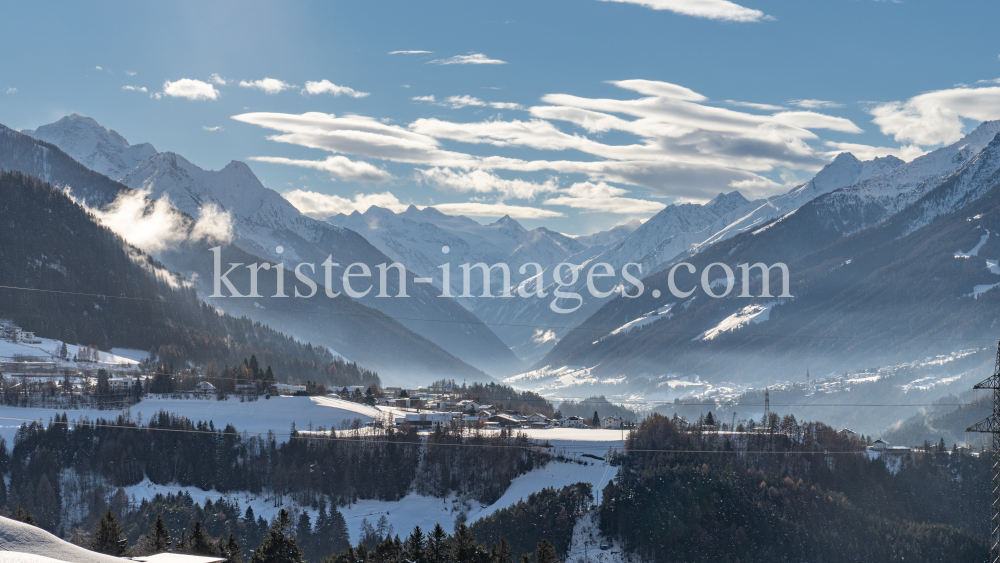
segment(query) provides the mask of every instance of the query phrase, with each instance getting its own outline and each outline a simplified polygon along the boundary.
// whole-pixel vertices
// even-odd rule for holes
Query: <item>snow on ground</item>
[[[704,332],[692,340],[712,340],[724,332],[734,331],[748,326],[752,323],[756,324],[769,319],[769,313],[771,309],[776,303],[770,303],[763,305],[751,305],[743,308],[728,317],[722,321],[715,327]]]
[[[114,349],[110,352],[100,351],[100,362],[75,363],[71,361],[64,361],[56,355],[63,345],[62,341],[43,338],[37,338],[41,342],[37,344],[31,344],[23,342],[16,343],[6,340],[0,340],[0,359],[11,359],[16,355],[43,357],[47,361],[52,361],[62,366],[82,368],[111,368],[118,367],[122,364],[135,364],[149,356],[147,352],[124,349]],[[73,344],[67,344],[68,352],[71,357],[83,347]]]
[[[579,518],[574,529],[570,548],[565,559],[565,563],[624,563],[631,560],[623,554],[621,546],[614,542],[606,542],[608,549],[602,551],[601,546],[606,540],[602,538],[599,531],[598,516],[597,510],[592,509]]]
[[[989,231],[986,231],[986,234],[982,235],[981,239],[977,245],[967,253],[961,251],[957,251],[954,255],[955,258],[966,258],[978,256],[978,252],[987,241],[990,235]]]
[[[0,516],[0,563],[41,563],[53,560],[78,563],[122,563],[123,559],[93,552],[67,542],[39,528]],[[34,557],[11,554],[6,552],[19,552],[43,557]]]
[[[141,362],[149,358],[149,351],[136,350],[121,348],[111,348],[110,353],[119,358],[127,359],[136,362]]]
[[[457,516],[464,511],[468,524],[478,520],[548,487],[560,488],[579,482],[587,482],[593,485],[596,495],[616,474],[618,468],[595,460],[593,465],[568,462],[554,462],[515,478],[509,488],[497,502],[487,506],[473,502],[463,506],[455,497],[443,498],[428,497],[412,493],[398,501],[362,500],[349,506],[337,507],[345,517],[353,543],[359,540],[362,521],[366,519],[374,526],[383,514],[393,527],[394,533],[404,537],[417,525],[427,532],[439,523],[449,532],[454,529]],[[185,487],[153,484],[148,479],[137,485],[124,488],[129,498],[134,494],[138,502],[162,494],[188,492],[194,501],[202,505],[209,499],[214,502],[223,496],[238,500],[241,512],[251,505],[255,514],[269,521],[283,508],[292,512],[309,511],[314,522],[318,514],[309,507],[301,507],[287,499],[282,506],[275,506],[273,501],[244,493],[221,494],[214,491],[204,491],[192,486]]]
[[[274,396],[269,399],[260,398],[256,401],[241,402],[238,398],[231,397],[223,402],[211,396],[206,398],[176,399],[156,397],[148,397],[130,408],[130,414],[136,419],[140,413],[145,421],[161,410],[183,416],[195,421],[212,421],[217,428],[224,428],[229,422],[240,432],[258,433],[265,434],[270,430],[275,432],[279,441],[285,440],[294,421],[297,429],[305,431],[311,427],[337,428],[343,422],[352,422],[355,418],[367,422],[381,415],[382,410],[330,397],[302,397]],[[122,411],[111,410],[50,408],[26,408],[0,405],[0,435],[6,439],[9,447],[13,446],[13,438],[22,423],[37,420],[47,422],[57,414],[67,413],[71,422],[84,417],[93,420],[99,418],[113,419]]]
[[[594,344],[612,336],[626,333],[633,329],[649,324],[661,319],[670,319],[673,315],[671,311],[675,303],[670,303],[651,311],[631,321],[612,331],[598,340]]]

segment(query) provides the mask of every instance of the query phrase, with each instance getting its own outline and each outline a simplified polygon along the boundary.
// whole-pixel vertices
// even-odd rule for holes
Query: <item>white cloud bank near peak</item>
[[[874,117],[873,122],[880,127],[882,133],[892,136],[898,142],[908,142],[918,145],[930,146],[955,142],[962,137],[964,126],[963,119],[982,121],[1000,119],[1000,86],[979,87],[962,87],[928,92],[915,96],[904,102],[898,101],[879,104],[868,110]]]
[[[357,91],[349,87],[337,85],[325,79],[318,81],[306,81],[304,89],[300,92],[304,95],[332,94],[336,96],[344,95],[355,98],[361,98],[368,97],[371,93]]]
[[[353,161],[343,156],[329,156],[325,160],[319,161],[290,159],[282,157],[249,157],[251,161],[281,164],[315,169],[325,171],[337,180],[362,183],[383,183],[396,179],[392,174],[367,162],[361,161]]]
[[[250,88],[260,90],[267,94],[272,95],[280,93],[280,92],[294,87],[293,85],[278,79],[265,77],[263,79],[251,81],[240,81],[239,86],[243,88]]]
[[[364,213],[369,207],[374,206],[388,209],[396,213],[404,212],[409,205],[404,204],[393,194],[389,192],[368,194],[356,194],[351,198],[347,198],[337,195],[331,195],[305,190],[297,189],[280,194],[301,212],[306,215],[321,220],[340,214],[348,215],[354,212]]]
[[[497,193],[506,198],[526,199],[530,200],[543,193],[553,192],[558,189],[558,182],[552,177],[541,183],[517,179],[510,180],[502,178],[495,174],[484,170],[458,171],[447,168],[435,168],[428,169],[416,169],[416,179],[424,181],[446,191],[482,193]]]
[[[197,220],[193,222],[174,208],[166,197],[153,201],[148,198],[148,190],[120,194],[111,204],[103,208],[87,208],[99,221],[131,244],[150,254],[155,254],[186,242],[229,242],[233,236],[231,215],[214,204],[207,204],[200,208]]]
[[[281,195],[304,214],[317,219],[324,220],[339,214],[364,213],[372,206],[388,209],[396,213],[404,212],[410,205],[401,202],[395,195],[389,192],[366,194],[356,194],[350,198],[334,195],[323,194],[305,190],[291,190]],[[527,206],[510,205],[505,203],[489,203],[467,202],[416,206],[421,209],[432,207],[446,214],[463,215],[477,217],[500,217],[506,215],[520,219],[537,219],[562,217],[566,215],[554,211]]]
[[[773,18],[765,15],[762,11],[741,6],[727,0],[601,0],[608,2],[630,3],[656,10],[664,10],[684,15],[714,20],[738,22],[757,22]]]
[[[163,87],[163,94],[170,97],[183,98],[190,100],[217,100],[221,94],[213,85],[203,81],[195,79],[182,78],[176,81],[165,81]]]
[[[544,200],[543,204],[548,205],[565,206],[587,212],[601,212],[631,215],[645,215],[650,216],[663,209],[666,205],[660,202],[624,197],[620,197],[629,193],[623,189],[609,185],[604,182],[595,183],[589,182],[575,183],[567,189],[560,191],[558,196]]]

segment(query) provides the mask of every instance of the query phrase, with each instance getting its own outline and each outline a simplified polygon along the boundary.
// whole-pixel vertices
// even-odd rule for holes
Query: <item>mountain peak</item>
[[[704,206],[710,208],[718,213],[723,214],[748,204],[749,202],[737,189],[727,194],[721,192]]]

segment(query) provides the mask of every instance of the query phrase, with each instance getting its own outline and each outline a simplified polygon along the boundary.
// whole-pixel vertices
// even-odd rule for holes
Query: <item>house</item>
[[[397,424],[404,422],[420,428],[430,428],[436,425],[451,425],[456,415],[452,413],[421,413],[419,414],[407,414],[403,419],[396,419]]]
[[[889,443],[881,439],[876,439],[869,448],[870,449],[876,451],[881,451],[879,452],[886,451],[889,447]]]
[[[210,383],[206,381],[202,381],[195,385],[195,392],[202,394],[211,394],[217,391],[216,387]]]
[[[858,439],[859,435],[851,429],[845,428],[840,430],[840,434],[850,439]]]
[[[547,424],[550,423],[550,419],[544,415],[539,413],[534,413],[526,417],[528,421],[533,424],[538,423],[543,423]]]
[[[497,414],[489,417],[489,422],[497,423],[501,427],[520,427],[523,422],[519,419],[507,414]]]
[[[558,421],[558,426],[565,428],[585,428],[586,426],[584,419],[578,416],[572,416],[563,418]]]
[[[306,392],[306,385],[295,385],[279,383],[273,384],[273,386],[279,394],[286,394],[293,395],[298,392]]]
[[[609,429],[622,429],[624,426],[624,421],[622,417],[618,416],[607,416],[602,419],[602,428]]]

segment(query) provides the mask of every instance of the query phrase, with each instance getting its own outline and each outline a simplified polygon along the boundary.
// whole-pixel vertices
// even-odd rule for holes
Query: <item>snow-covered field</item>
[[[130,414],[137,420],[140,414],[145,421],[161,410],[183,416],[195,421],[212,421],[217,428],[224,428],[229,422],[240,431],[265,434],[274,430],[279,440],[286,439],[293,422],[298,430],[308,430],[310,425],[314,428],[322,426],[328,429],[337,427],[343,422],[350,422],[357,419],[367,422],[384,415],[379,409],[329,397],[298,397],[278,396],[254,401],[242,402],[232,397],[225,401],[218,401],[213,396],[202,399],[177,399],[150,397],[131,407]],[[47,421],[57,414],[67,413],[71,422],[84,417],[91,419],[102,418],[115,418],[121,411],[88,409],[70,410],[63,408],[27,408],[0,406],[0,433],[11,446],[18,427],[24,422],[35,420]]]
[[[87,362],[78,364],[71,361],[65,361],[56,356],[63,343],[62,341],[43,338],[38,338],[42,343],[32,344],[21,342],[16,343],[6,340],[0,340],[0,359],[7,360],[11,359],[16,355],[43,357],[48,361],[53,361],[62,366],[84,368],[114,368],[124,364],[133,365],[147,358],[149,354],[145,351],[116,348],[108,352],[100,351],[100,361],[96,363]],[[81,350],[81,346],[67,343],[68,352],[71,357]]]
[[[617,468],[595,460],[593,465],[576,463],[554,462],[516,478],[502,497],[496,502],[487,506],[473,503],[462,506],[455,497],[441,499],[412,493],[398,501],[362,500],[348,507],[338,507],[345,518],[353,543],[359,540],[362,521],[366,519],[374,525],[384,514],[397,535],[406,536],[416,524],[426,531],[439,522],[450,533],[460,512],[465,512],[469,524],[547,487],[559,488],[579,482],[590,482],[597,493],[617,474]],[[126,487],[125,491],[130,497],[134,494],[138,502],[160,494],[187,492],[199,505],[210,499],[214,502],[224,495],[214,491],[204,491],[192,486],[184,487],[154,484],[146,480],[137,485]],[[246,494],[232,494],[228,497],[237,500],[242,511],[251,506],[255,514],[271,521],[282,508],[295,512],[309,511],[314,521],[317,515],[311,508],[303,508],[289,501],[280,507],[261,496],[253,497]]]

